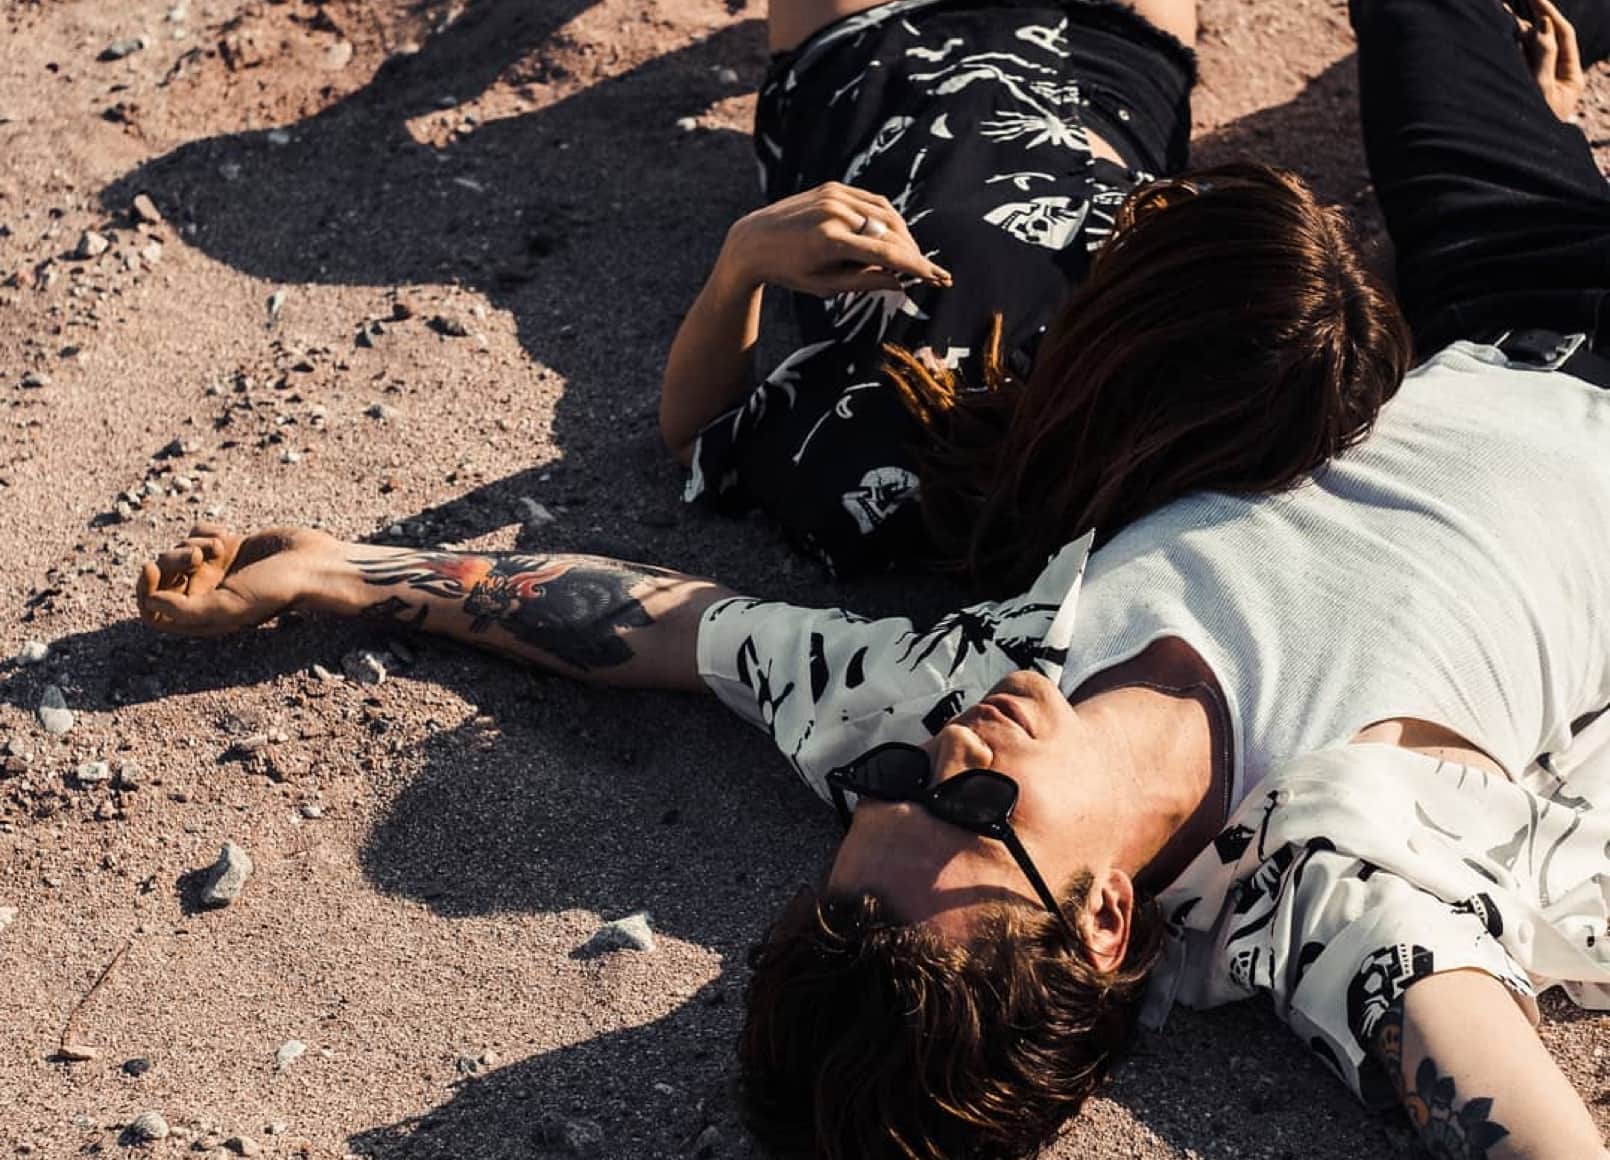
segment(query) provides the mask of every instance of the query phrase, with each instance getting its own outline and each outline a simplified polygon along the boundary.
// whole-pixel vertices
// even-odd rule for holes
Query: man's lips
[[[973,716],[974,721],[994,719],[1021,732],[1030,738],[1034,736],[1025,713],[1015,697],[999,693],[991,693],[978,702],[968,710],[964,717]]]

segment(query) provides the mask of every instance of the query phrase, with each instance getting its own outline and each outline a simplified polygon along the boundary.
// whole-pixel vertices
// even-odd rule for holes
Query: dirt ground
[[[135,567],[204,515],[249,527],[290,519],[397,542],[603,550],[717,575],[735,587],[818,601],[842,598],[760,526],[686,512],[653,425],[660,360],[727,222],[756,201],[745,132],[765,58],[760,0],[398,0],[244,3],[215,0],[4,0],[0,63],[0,658],[48,642],[43,663],[0,662],[0,1092],[0,1148],[52,1158],[118,1149],[137,1113],[158,1110],[173,1130],[150,1155],[234,1151],[324,1157],[747,1156],[729,1090],[747,945],[774,906],[823,864],[835,827],[757,735],[697,698],[593,693],[433,642],[397,642],[371,628],[297,620],[219,644],[158,640],[129,620]],[[1177,1016],[1057,1147],[1057,1157],[1378,1157],[1401,1152],[1402,1131],[1371,1118],[1261,1010]],[[1300,167],[1379,239],[1356,133],[1352,50],[1341,0],[1204,0],[1198,159],[1252,155]],[[1610,1131],[1608,1024],[1554,1003],[1543,1034]],[[197,876],[228,839],[250,850],[256,873],[228,909],[197,909]],[[600,921],[648,909],[659,939],[653,952],[582,952]],[[376,687],[319,675],[357,647],[384,653],[391,677]],[[47,734],[33,711],[53,684],[77,718],[67,734]],[[1610,90],[1600,78],[1585,105],[1590,136],[1610,127]],[[847,597],[875,611],[912,595],[888,581]],[[99,1052],[78,1063],[57,1056],[62,1036]],[[556,518],[531,530],[524,498]],[[162,220],[141,221],[135,195],[146,194]]]

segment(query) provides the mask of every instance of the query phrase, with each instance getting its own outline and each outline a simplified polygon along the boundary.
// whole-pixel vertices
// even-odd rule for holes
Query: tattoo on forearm
[[[473,633],[484,633],[496,624],[516,639],[580,670],[618,666],[636,655],[617,629],[648,627],[654,621],[630,591],[645,579],[669,575],[661,570],[589,557],[553,557],[516,554],[465,554],[420,550],[378,561],[354,561],[370,586],[405,588],[461,603]],[[410,603],[394,596],[369,607],[375,615],[396,620]],[[419,623],[427,610],[419,608]]]
[[[1399,1001],[1381,1019],[1374,1038],[1375,1052],[1387,1069],[1399,1093],[1400,1101],[1417,1132],[1418,1154],[1433,1160],[1485,1160],[1493,1146],[1509,1135],[1508,1129],[1491,1118],[1493,1099],[1484,1096],[1459,1102],[1453,1077],[1441,1074],[1433,1057],[1423,1056],[1416,1070],[1414,1088],[1409,1090],[1403,1072],[1403,1008]]]
[[[429,611],[428,607],[422,604],[416,607],[400,597],[390,596],[365,607],[360,615],[365,619],[376,622],[400,624],[413,629],[419,629],[423,627]]]

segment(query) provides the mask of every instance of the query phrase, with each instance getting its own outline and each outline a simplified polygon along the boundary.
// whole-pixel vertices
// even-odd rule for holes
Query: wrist
[[[300,545],[302,558],[296,575],[297,595],[292,605],[300,609],[340,616],[357,616],[373,598],[364,592],[367,586],[353,558],[360,553],[375,550],[368,546],[346,543],[324,533],[313,532],[306,545]]]
[[[730,227],[710,276],[711,285],[722,298],[734,299],[760,292],[766,283],[766,278],[755,262],[755,250],[747,226],[747,218],[742,218]]]

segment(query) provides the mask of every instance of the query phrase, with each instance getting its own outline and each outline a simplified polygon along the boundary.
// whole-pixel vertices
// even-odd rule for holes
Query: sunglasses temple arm
[[[839,786],[830,782],[829,787],[833,804],[842,827],[845,831],[849,830],[851,823],[851,813],[844,790]]]
[[[1045,907],[1061,921],[1071,934],[1077,935],[1072,923],[1036,868],[1014,830],[1009,825],[1003,828],[1002,840],[1032,885]]]

